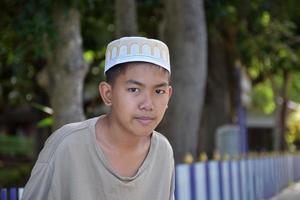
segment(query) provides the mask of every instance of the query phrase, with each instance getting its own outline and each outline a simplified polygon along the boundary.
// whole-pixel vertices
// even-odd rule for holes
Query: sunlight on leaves
[[[84,56],[83,56],[85,61],[87,61],[85,62],[89,64],[92,63],[94,61],[95,55],[94,51],[90,50],[84,52]]]
[[[53,110],[53,109],[47,106],[36,103],[31,103],[32,107],[34,107],[36,109],[46,113],[50,115],[52,115],[54,111]]]
[[[38,128],[47,127],[51,127],[53,125],[54,121],[52,116],[45,118],[39,121],[37,125]]]
[[[293,145],[296,141],[300,142],[300,106],[298,106],[298,108],[289,114],[288,118],[287,123],[288,130],[286,136],[286,140],[289,146]]]
[[[263,111],[263,113],[268,114],[272,114],[270,113],[274,112],[276,106],[274,100],[273,92],[271,87],[269,83],[268,82],[264,82],[264,83],[257,84],[253,89],[252,93],[251,97],[252,96],[253,107],[256,109]]]
[[[267,27],[270,23],[270,18],[271,20],[270,13],[265,11],[266,12],[263,12],[261,19],[261,24],[265,27]]]

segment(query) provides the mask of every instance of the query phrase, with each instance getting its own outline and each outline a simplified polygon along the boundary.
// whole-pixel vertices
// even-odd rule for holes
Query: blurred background
[[[195,162],[201,159],[212,159],[218,156],[229,156],[246,155],[253,152],[262,152],[297,151],[300,146],[300,16],[297,0],[159,0],[69,0],[65,1],[35,0],[1,0],[0,27],[0,187],[24,186],[29,176],[32,167],[47,137],[55,130],[64,124],[100,115],[107,111],[98,94],[98,83],[104,79],[103,73],[105,49],[108,42],[122,36],[137,35],[160,39],[169,46],[171,57],[173,95],[165,117],[158,129],[168,137],[174,149],[176,163]]]

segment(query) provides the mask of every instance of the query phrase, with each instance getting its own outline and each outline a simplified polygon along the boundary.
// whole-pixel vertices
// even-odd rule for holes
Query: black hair
[[[120,74],[124,74],[129,66],[130,66],[130,63],[138,63],[136,62],[127,62],[129,63],[124,63],[118,64],[112,67],[105,73],[106,77],[106,82],[107,82],[111,85],[113,85],[115,81]],[[157,65],[153,65],[162,69],[169,74],[169,82],[170,80],[170,75],[169,71]],[[143,63],[142,61],[141,63]]]
[[[110,84],[112,85],[115,81],[117,77],[121,74],[125,73],[129,65],[127,64],[129,63],[120,63],[122,64],[118,64],[112,67],[107,71],[106,70],[105,76],[106,74],[106,81]]]

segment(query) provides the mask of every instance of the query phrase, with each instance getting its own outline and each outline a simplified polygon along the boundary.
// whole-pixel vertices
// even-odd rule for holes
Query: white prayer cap
[[[155,64],[162,67],[170,72],[171,72],[170,65],[169,52],[168,48],[166,44],[158,40],[145,38],[146,37],[124,37],[113,41],[109,43],[106,50],[105,67],[104,73],[114,66],[118,64],[130,62],[147,62]]]

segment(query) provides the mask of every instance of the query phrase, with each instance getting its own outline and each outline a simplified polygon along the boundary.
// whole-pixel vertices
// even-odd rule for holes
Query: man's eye
[[[157,94],[164,94],[166,92],[164,90],[158,89],[156,91]]]
[[[128,91],[134,93],[139,92],[139,89],[137,88],[128,88]]]

